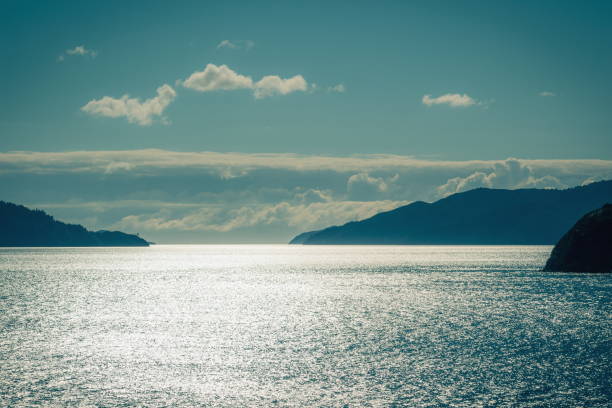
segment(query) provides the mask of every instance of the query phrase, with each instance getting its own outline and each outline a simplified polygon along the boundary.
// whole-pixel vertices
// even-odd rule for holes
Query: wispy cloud
[[[446,104],[452,107],[469,107],[478,104],[479,102],[473,98],[466,94],[452,94],[448,93],[437,97],[432,97],[431,95],[427,94],[422,97],[422,103],[427,106],[440,105]]]
[[[239,74],[225,65],[218,66],[214,64],[208,64],[203,71],[197,71],[191,74],[190,77],[183,81],[179,81],[185,88],[189,88],[201,92],[208,92],[221,90],[226,91],[244,89],[252,90],[255,98],[259,99],[275,95],[286,95],[293,92],[308,90],[308,84],[304,78],[300,75],[296,75],[290,78],[284,79],[276,75],[268,75],[255,82],[251,77]]]
[[[0,173],[12,170],[22,172],[55,172],[59,171],[106,172],[110,163],[127,163],[133,171],[145,168],[169,169],[173,168],[182,169],[189,168],[198,169],[209,168],[232,169],[233,174],[243,175],[255,169],[285,169],[293,171],[312,171],[327,170],[336,172],[363,173],[372,173],[378,171],[388,171],[394,173],[408,173],[416,171],[433,171],[440,169],[446,172],[470,174],[475,171],[492,169],[507,160],[475,160],[461,161],[429,160],[401,155],[377,154],[345,156],[303,155],[291,153],[180,152],[157,149],[144,149],[140,150],[45,152],[37,152],[21,151],[0,153]],[[536,159],[507,159],[519,162],[536,170],[561,174],[593,175],[612,172],[612,161],[592,159],[558,160]]]
[[[335,85],[327,88],[328,92],[342,93],[346,92],[346,86],[345,88],[344,84],[341,83],[336,85]]]
[[[544,97],[552,97],[556,96],[556,93],[548,91],[543,91],[538,94],[538,95]]]
[[[277,203],[234,207],[205,205],[181,215],[167,211],[161,211],[153,214],[141,215],[130,215],[123,218],[112,226],[119,229],[145,231],[175,230],[184,231],[204,231],[227,232],[238,229],[258,227],[265,225],[280,225],[302,229],[316,229],[335,224],[367,218],[379,212],[392,209],[407,203],[395,201],[372,201],[366,202],[348,201],[321,202],[306,204],[297,204],[284,201]]]
[[[61,62],[65,60],[66,56],[88,56],[94,59],[98,55],[97,51],[89,49],[82,45],[78,45],[71,49],[68,49],[58,56],[57,60]]]
[[[175,99],[176,93],[174,89],[165,83],[157,89],[157,96],[143,101],[138,98],[130,98],[127,94],[119,98],[115,98],[107,96],[97,100],[92,100],[82,107],[81,110],[92,115],[115,118],[125,117],[129,122],[144,126],[153,124],[153,117],[160,117],[169,104]],[[162,117],[162,122],[166,123],[166,119]]]
[[[215,47],[218,49],[226,48],[227,49],[241,49],[250,50],[255,46],[255,42],[251,40],[223,40]]]

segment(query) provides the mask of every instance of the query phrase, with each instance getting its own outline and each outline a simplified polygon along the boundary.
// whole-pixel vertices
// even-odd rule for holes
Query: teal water
[[[612,406],[612,301],[612,276],[539,272],[551,247],[271,246],[154,246],[149,248],[44,248],[0,249],[0,406],[161,407],[329,406],[486,407],[500,406],[603,407]]]

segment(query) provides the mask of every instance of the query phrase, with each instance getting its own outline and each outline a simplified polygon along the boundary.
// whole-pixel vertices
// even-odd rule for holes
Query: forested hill
[[[0,201],[0,246],[4,247],[15,246],[149,246],[148,242],[138,236],[117,231],[89,231],[80,225],[68,224],[56,220],[51,216],[40,210],[31,210],[21,205]]]
[[[553,245],[584,214],[612,201],[612,181],[608,180],[564,190],[542,189],[526,189],[508,190],[483,188],[455,194],[432,203],[417,202],[359,221],[301,234],[295,237],[290,243],[297,244],[433,244],[481,245],[542,244]]]

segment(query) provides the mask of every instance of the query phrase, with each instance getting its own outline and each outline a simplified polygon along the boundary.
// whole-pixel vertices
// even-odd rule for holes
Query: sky
[[[233,2],[6,1],[0,1],[0,199],[43,209],[63,221],[81,223],[91,229],[121,229],[160,243],[284,243],[297,233],[366,217],[416,200],[433,201],[470,188],[566,188],[612,177],[612,79],[612,2],[529,1]]]

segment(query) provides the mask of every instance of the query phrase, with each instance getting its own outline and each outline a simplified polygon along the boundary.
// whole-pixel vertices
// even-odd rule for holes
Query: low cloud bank
[[[405,202],[385,201],[356,202],[352,201],[335,201],[304,204],[296,204],[288,202],[242,206],[233,208],[226,206],[202,206],[196,210],[181,215],[171,211],[164,210],[148,215],[131,215],[124,217],[112,226],[120,229],[154,231],[166,230],[227,232],[238,229],[256,227],[263,225],[276,225],[281,228],[285,227],[296,228],[300,230],[318,229],[331,225],[345,223],[352,220],[360,220],[371,216],[381,211],[391,210],[407,203]]]
[[[258,231],[265,230],[269,241],[284,242],[296,233],[362,218],[418,200],[433,201],[452,194],[478,187],[499,188],[564,188],[612,178],[612,160],[525,160],[516,158],[486,161],[438,161],[395,155],[325,156],[268,153],[260,154],[204,152],[176,152],[150,149],[125,151],[29,152],[0,152],[0,183],[3,187],[3,199],[44,209],[66,221],[81,222],[93,229],[110,228],[143,233],[156,242],[183,242],[181,237],[189,236],[189,242],[203,242],[200,237],[237,242],[248,234],[256,240]]]

